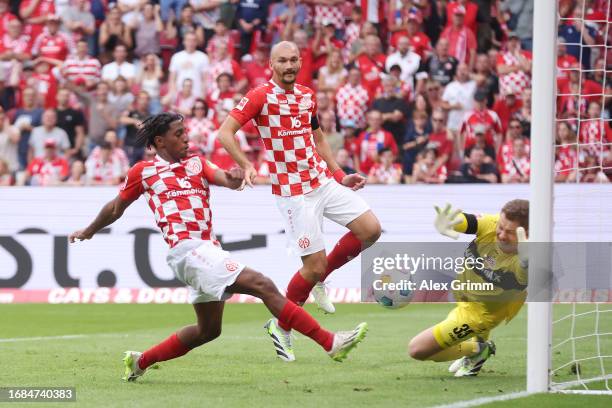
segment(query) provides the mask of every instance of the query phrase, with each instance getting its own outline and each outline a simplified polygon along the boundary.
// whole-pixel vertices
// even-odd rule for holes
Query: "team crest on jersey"
[[[305,249],[309,247],[310,245],[310,241],[308,237],[303,237],[298,240],[298,246],[303,249]]]
[[[248,102],[249,100],[249,98],[245,97],[244,96],[236,107],[238,110],[242,111]]]
[[[186,163],[185,167],[188,173],[188,175],[196,175],[200,174],[202,170],[202,166],[199,160],[200,159],[195,158],[195,159],[190,160]]]
[[[225,263],[225,267],[228,272],[234,272],[239,268],[239,264],[237,262],[230,260],[226,260]]]

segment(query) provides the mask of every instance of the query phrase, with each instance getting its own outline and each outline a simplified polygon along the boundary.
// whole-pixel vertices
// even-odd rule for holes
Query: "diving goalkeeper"
[[[449,204],[442,210],[436,207],[435,226],[439,233],[454,239],[458,239],[459,233],[476,234],[475,238],[468,246],[465,252],[465,257],[482,258],[485,262],[471,268],[466,267],[465,271],[457,277],[461,281],[494,283],[494,291],[455,291],[456,306],[443,321],[423,331],[409,342],[409,354],[413,359],[441,362],[455,360],[449,367],[449,371],[460,377],[477,375],[485,362],[496,350],[494,342],[489,340],[490,332],[503,321],[509,322],[519,311],[526,298],[528,257],[527,244],[527,234],[529,214],[529,201],[516,199],[505,204],[498,215],[476,215],[464,213],[459,210],[453,210]]]

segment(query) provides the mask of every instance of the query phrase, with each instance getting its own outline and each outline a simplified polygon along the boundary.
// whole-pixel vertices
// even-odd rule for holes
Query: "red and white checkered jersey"
[[[517,176],[515,175],[524,176],[530,176],[530,161],[529,156],[524,156],[522,157],[511,157],[504,161],[503,165],[500,169],[502,174],[506,174],[510,176]]]
[[[54,36],[45,30],[35,39],[32,48],[32,53],[39,56],[56,59],[64,61],[75,49],[75,45],[72,37],[62,32],[58,32]]]
[[[101,65],[99,60],[95,58],[87,56],[80,60],[75,54],[74,56],[67,58],[62,65],[61,70],[62,76],[67,80],[73,82],[80,78],[90,81],[99,81],[101,77]]]
[[[164,238],[171,248],[181,241],[187,239],[210,240],[216,241],[212,228],[212,216],[209,203],[210,190],[209,183],[213,183],[216,166],[199,156],[188,157],[177,163],[169,163],[157,155],[153,161],[142,161],[134,165],[129,171],[124,184],[119,193],[122,200],[133,201],[143,193],[154,215],[156,222],[163,234]]]
[[[556,173],[565,173],[569,172],[578,168],[578,154],[576,145],[570,144],[559,146],[556,147],[555,168]]]
[[[314,19],[315,25],[323,26],[329,23],[333,24],[336,29],[344,29],[345,24],[343,15],[342,8],[337,5],[315,5],[314,10]]]
[[[366,124],[365,115],[368,108],[369,98],[368,91],[361,85],[354,87],[347,83],[338,90],[336,97],[338,116],[343,126],[345,121],[353,121],[357,128],[364,128]]]
[[[498,115],[493,110],[485,109],[483,110],[474,110],[466,113],[461,125],[460,132],[465,134],[465,139],[464,148],[469,148],[476,142],[476,138],[474,130],[479,126],[484,126],[485,128],[486,144],[493,146],[494,144],[494,135],[502,132],[502,126]]]
[[[512,72],[499,76],[500,90],[501,94],[504,95],[512,94],[520,96],[526,88],[531,87],[531,78],[529,73],[523,70],[517,70],[519,71]],[[499,53],[497,57],[497,66],[506,65],[504,66],[520,67],[520,62],[519,57],[509,52]],[[532,57],[531,52],[525,51],[520,51],[522,57],[531,61]]]
[[[286,91],[272,81],[250,91],[229,114],[243,126],[249,120],[254,119],[266,150],[266,158],[269,168],[273,194],[283,196],[295,196],[309,193],[318,187],[331,176],[326,162],[322,160],[316,150],[311,124],[312,119],[317,113],[317,109],[314,92],[306,86],[295,84],[293,91]]]

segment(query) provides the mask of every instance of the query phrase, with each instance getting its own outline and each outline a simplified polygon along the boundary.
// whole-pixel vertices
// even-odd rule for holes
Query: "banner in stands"
[[[0,190],[0,303],[38,302],[65,303],[186,303],[187,292],[183,284],[174,277],[165,260],[167,248],[154,222],[152,213],[142,198],[135,202],[116,223],[103,230],[91,240],[68,245],[67,234],[88,225],[105,203],[114,198],[117,190],[113,188],[43,188],[9,187]],[[232,253],[234,258],[267,275],[283,290],[301,264],[300,260],[287,254],[282,222],[269,187],[262,186],[240,192],[213,187],[212,195],[213,227],[224,248]],[[436,242],[444,240],[433,228],[434,204],[443,205],[448,202],[471,213],[496,213],[506,201],[516,198],[528,198],[527,185],[447,185],[439,186],[415,185],[411,186],[368,186],[360,192],[380,219],[383,229],[381,240],[396,242],[409,241]],[[330,276],[331,297],[337,302],[358,302],[360,298],[360,266],[358,260],[354,260]],[[326,220],[323,226],[327,248],[331,248],[347,230]],[[561,231],[573,241],[581,239],[573,230]],[[247,296],[234,296],[231,301],[250,302],[255,300]],[[576,205],[575,196],[568,190],[569,202],[563,205]]]

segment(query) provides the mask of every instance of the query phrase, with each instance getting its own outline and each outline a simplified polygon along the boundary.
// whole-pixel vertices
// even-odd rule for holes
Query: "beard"
[[[282,75],[281,76],[281,82],[288,85],[293,84],[295,83],[297,76],[297,72],[286,72]],[[292,79],[288,79],[286,78],[288,75],[292,75]]]

